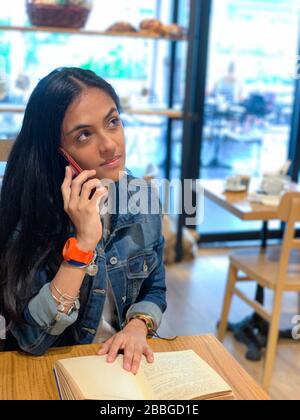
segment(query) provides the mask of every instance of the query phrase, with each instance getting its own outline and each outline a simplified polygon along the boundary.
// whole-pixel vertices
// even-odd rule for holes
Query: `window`
[[[204,141],[201,158],[202,164],[201,177],[207,179],[223,179],[234,174],[243,174],[258,178],[263,172],[276,171],[286,162],[288,154],[295,89],[295,65],[297,61],[299,2],[294,0],[224,0],[213,2],[213,10],[211,26],[210,52],[206,102],[206,120],[204,130]],[[257,229],[261,224],[240,222],[235,218],[207,200],[206,211],[210,216],[200,229],[202,233],[214,233]]]

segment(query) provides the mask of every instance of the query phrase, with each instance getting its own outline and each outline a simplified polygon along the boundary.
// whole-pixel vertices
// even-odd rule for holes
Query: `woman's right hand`
[[[64,209],[73,223],[76,229],[76,235],[78,242],[78,247],[83,251],[90,251],[96,249],[97,244],[102,238],[102,226],[100,216],[99,203],[104,200],[107,195],[107,189],[104,187],[94,193],[91,199],[90,198],[92,191],[101,185],[99,179],[93,178],[96,174],[96,170],[84,171],[73,180],[72,179],[72,171],[69,165],[66,169],[65,178],[61,188],[64,204]]]

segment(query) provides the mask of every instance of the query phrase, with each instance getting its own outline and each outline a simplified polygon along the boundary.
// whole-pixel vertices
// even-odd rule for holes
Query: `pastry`
[[[140,27],[141,31],[145,31],[150,33],[159,35],[163,35],[163,25],[159,20],[155,19],[145,19],[147,20],[143,20],[140,24]]]
[[[137,32],[137,30],[134,26],[129,23],[124,21],[120,21],[112,25],[108,28],[107,28],[106,32],[117,32],[124,33],[133,32]]]
[[[176,24],[172,24],[168,25],[163,25],[163,33],[165,36],[172,37],[179,37],[183,36],[184,33],[183,28]]]

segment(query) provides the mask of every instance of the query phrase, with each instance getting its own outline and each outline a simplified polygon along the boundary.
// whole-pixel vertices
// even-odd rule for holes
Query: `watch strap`
[[[72,237],[70,238],[69,238],[64,247],[63,252],[63,256],[65,261],[74,263],[79,263],[78,267],[79,266],[92,264],[91,263],[93,260],[95,252],[94,250],[86,252],[87,251],[82,251],[78,246],[78,241],[76,237]]]

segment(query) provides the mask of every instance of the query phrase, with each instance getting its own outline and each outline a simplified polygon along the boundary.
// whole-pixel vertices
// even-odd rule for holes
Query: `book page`
[[[141,371],[135,376],[131,373],[123,370],[123,357],[121,354],[114,363],[110,364],[106,362],[106,356],[92,356],[60,360],[57,364],[58,370],[62,370],[61,374],[65,377],[70,387],[75,391],[76,395],[80,394],[84,399],[93,400],[143,400],[152,395],[151,389],[145,382]]]
[[[205,362],[194,352],[189,351],[164,353],[155,353],[155,360],[154,364],[149,364],[145,361],[142,362],[142,366],[143,372],[155,395],[157,400],[189,400],[199,398],[204,398],[208,396],[216,396],[233,392],[230,388],[220,376]]]

